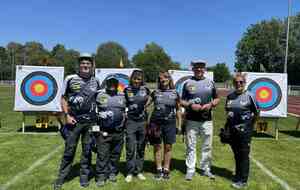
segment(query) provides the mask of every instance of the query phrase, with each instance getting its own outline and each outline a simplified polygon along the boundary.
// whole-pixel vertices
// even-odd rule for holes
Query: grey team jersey
[[[136,88],[129,86],[127,87],[126,87],[124,91],[126,100],[126,102],[128,109],[128,113],[127,111],[128,117],[129,119],[138,120],[145,120],[147,117],[147,115],[145,111],[145,105],[149,97],[150,91],[147,87],[143,86],[139,87],[141,88]]]
[[[247,122],[248,121],[252,119],[254,115],[258,113],[258,105],[255,97],[251,92],[247,91],[243,92],[242,94],[238,94],[234,91],[228,95],[226,100],[225,109],[227,112],[227,119],[229,119],[231,125],[236,125]]]
[[[153,100],[154,104],[154,109],[151,116],[151,120],[164,120],[166,121],[171,119],[175,119],[175,116],[176,106],[179,96],[175,89],[170,89],[168,90],[156,90],[151,93],[151,96]]]
[[[83,114],[90,111],[94,111],[92,110],[83,110],[81,106],[85,100],[85,98],[91,94],[95,94],[100,88],[100,81],[94,77],[88,78],[90,79],[85,79],[81,78],[78,74],[72,74],[74,75],[69,75],[65,78],[64,82],[63,91],[63,96],[66,97],[66,98],[71,109],[71,113],[76,115],[79,114]],[[85,93],[82,92],[84,91]]]
[[[105,90],[99,90],[96,98],[97,108],[97,113],[100,120],[100,127],[102,127],[108,129],[118,128],[123,127],[123,126],[125,119],[125,112],[126,104],[125,97],[123,93],[118,93],[115,95],[111,95],[107,94]]]
[[[214,99],[218,97],[217,94],[215,85],[213,81],[207,78],[201,79],[201,80],[194,78],[196,77],[191,77],[193,78],[187,80],[183,87],[182,98],[183,100],[194,103],[202,105],[206,104],[210,102]],[[186,119],[194,121],[204,121],[211,120],[211,110],[207,111],[202,111],[196,112],[189,108],[186,111]]]

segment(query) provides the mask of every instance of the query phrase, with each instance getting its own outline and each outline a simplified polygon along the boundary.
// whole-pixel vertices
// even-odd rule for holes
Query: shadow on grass
[[[279,132],[284,134],[298,138],[300,138],[300,130],[296,131],[297,130],[280,130]]]
[[[59,130],[57,126],[48,126],[48,128],[37,128],[34,126],[25,126],[25,132],[34,132],[39,133],[54,132],[58,132],[58,130]],[[20,128],[16,131],[18,132],[22,132],[22,128]]]
[[[231,171],[226,168],[219,167],[213,165],[211,169],[213,173],[217,176],[231,180],[233,177],[232,171]],[[186,172],[186,169],[185,160],[181,160],[174,158],[173,158],[171,162],[171,171],[177,170],[178,171],[184,176]],[[80,176],[80,163],[75,163],[72,167],[70,172],[68,176],[66,177],[65,182],[67,182],[71,181],[75,178]],[[144,172],[151,173],[155,174],[156,170],[154,161],[146,160],[144,162]],[[119,167],[120,173],[124,176],[128,175],[127,174],[126,166],[126,162],[123,161],[119,163]],[[93,174],[95,174],[95,170],[96,166],[94,163],[91,167],[92,171],[92,175]],[[195,172],[200,173],[200,169],[198,167]],[[90,175],[90,180],[95,176],[93,175],[91,177]]]
[[[265,132],[259,132],[259,133],[255,131],[253,131],[252,137],[256,137],[260,138],[258,137],[267,138],[274,138],[274,136]]]

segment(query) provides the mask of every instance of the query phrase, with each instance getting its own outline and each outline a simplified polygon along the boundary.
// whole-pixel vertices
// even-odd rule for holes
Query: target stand
[[[34,123],[32,130],[40,132],[48,131],[53,122],[53,117],[58,120],[57,125],[59,129],[61,124],[58,119],[58,113],[62,112],[61,103],[61,97],[63,85],[64,67],[53,67],[21,65],[16,65],[15,96],[15,101],[14,110],[22,113],[22,132],[25,133],[25,126],[26,122]]]
[[[26,122],[34,123],[35,124],[31,125],[35,127],[35,130],[41,131],[45,130],[49,131],[51,127],[56,127],[57,125],[58,130],[60,129],[63,123],[62,119],[60,118],[59,113],[51,112],[22,112],[22,133],[25,133],[26,131]]]
[[[262,117],[261,116],[255,124],[255,129],[257,133],[266,134],[268,134],[269,130],[270,132],[272,127],[274,128],[275,135],[275,139],[278,140],[279,136],[279,131],[278,124],[279,118]],[[272,126],[269,125],[271,124]]]
[[[260,111],[260,117],[256,124],[256,128],[257,133],[267,133],[269,128],[268,124],[271,124],[275,131],[275,139],[278,140],[279,136],[279,128],[278,124],[279,118],[286,117],[287,110],[286,95],[286,75],[275,73],[247,73],[246,77],[247,84],[247,88],[255,97],[255,99]]]

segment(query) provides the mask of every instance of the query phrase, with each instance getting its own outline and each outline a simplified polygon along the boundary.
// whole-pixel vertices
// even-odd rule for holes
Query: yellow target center
[[[45,89],[43,85],[41,84],[36,84],[34,87],[35,92],[38,93],[42,93]]]
[[[262,99],[264,99],[268,98],[269,94],[270,93],[266,90],[261,90],[259,94]]]

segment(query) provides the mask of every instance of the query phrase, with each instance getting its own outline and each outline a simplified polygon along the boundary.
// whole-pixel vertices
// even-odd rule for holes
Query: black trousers
[[[232,137],[232,141],[230,144],[232,150],[234,154],[235,164],[235,181],[247,182],[249,175],[249,167],[250,163],[249,159],[250,147],[252,131],[253,128],[251,124],[247,124],[249,125],[245,125],[242,131],[237,129],[233,127],[232,126],[230,130]]]
[[[84,183],[86,183],[90,174],[91,174],[91,145],[90,147],[91,141],[89,129],[89,128],[91,124],[79,124],[79,123],[69,128],[68,134],[65,140],[65,147],[62,159],[60,166],[57,182],[58,184],[62,184],[69,173],[71,169],[74,158],[76,151],[77,145],[80,137],[81,135],[82,151],[80,165],[80,181]]]
[[[110,131],[107,136],[104,136],[103,133],[97,133],[95,134],[96,138],[97,150],[96,173],[96,181],[105,181],[111,174],[117,175],[119,171],[119,163],[122,150],[124,141],[124,132],[122,131],[113,131],[115,132]]]
[[[127,122],[126,133],[126,157],[127,165],[126,163],[127,175],[131,174],[135,175],[142,172],[143,170],[144,159],[145,145],[145,127],[146,121],[138,121],[130,120],[130,118]]]

